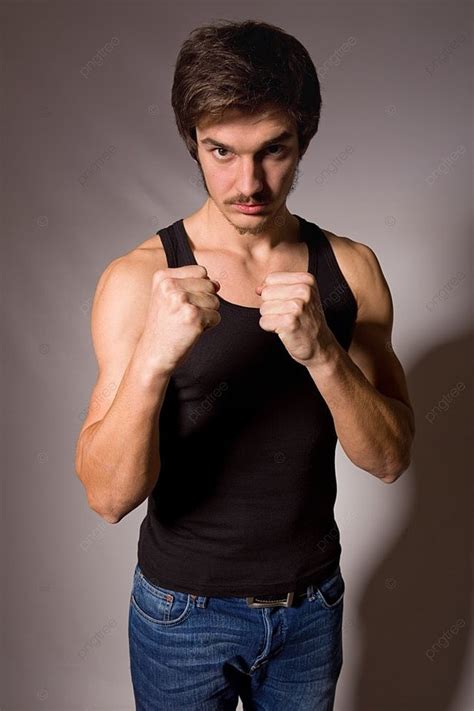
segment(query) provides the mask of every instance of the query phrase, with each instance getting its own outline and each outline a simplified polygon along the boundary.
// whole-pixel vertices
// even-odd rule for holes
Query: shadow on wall
[[[473,463],[472,450],[472,420],[473,408],[472,387],[473,333],[465,333],[458,340],[445,343],[425,355],[407,376],[411,398],[415,410],[417,430],[410,470],[404,474],[414,478],[414,495],[412,511],[407,514],[408,523],[367,584],[360,608],[361,654],[351,711],[419,711],[425,709],[444,711],[454,707],[459,682],[466,675],[465,662],[468,653],[471,622],[472,498]]]

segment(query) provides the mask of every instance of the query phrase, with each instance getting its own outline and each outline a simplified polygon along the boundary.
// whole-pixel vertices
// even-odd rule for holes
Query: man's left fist
[[[261,317],[259,322],[260,328],[278,335],[293,359],[304,366],[317,363],[318,357],[322,358],[324,349],[334,337],[328,326],[324,313],[315,276],[308,272],[272,272],[267,275],[262,283],[255,290],[262,298],[262,304],[260,308]]]

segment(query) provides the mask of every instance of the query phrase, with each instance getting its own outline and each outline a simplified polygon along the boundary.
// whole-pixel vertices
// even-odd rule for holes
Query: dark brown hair
[[[241,21],[219,20],[214,23],[198,27],[191,31],[181,48],[176,61],[171,101],[178,130],[194,160],[198,160],[195,128],[202,118],[219,120],[226,109],[235,108],[247,113],[259,112],[267,108],[283,110],[296,125],[299,143],[299,154],[301,158],[318,129],[321,107],[320,85],[315,67],[306,49],[297,39],[280,28],[260,21],[252,20]]]

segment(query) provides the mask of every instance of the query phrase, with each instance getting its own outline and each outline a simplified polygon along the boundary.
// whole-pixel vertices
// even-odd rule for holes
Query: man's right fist
[[[222,320],[218,311],[220,303],[216,293],[220,288],[219,282],[209,279],[205,266],[197,265],[189,265],[184,267],[160,269],[153,273],[150,299],[143,333],[140,340],[148,361],[161,372],[172,373],[175,368],[179,366],[204,331],[218,324]]]

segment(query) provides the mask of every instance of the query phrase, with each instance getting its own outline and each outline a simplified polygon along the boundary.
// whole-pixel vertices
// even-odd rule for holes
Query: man
[[[339,564],[341,548],[333,510],[336,494],[334,455],[337,438],[352,463],[387,483],[394,482],[409,465],[415,422],[403,370],[391,346],[393,311],[389,289],[373,249],[349,238],[336,235],[287,210],[286,199],[295,185],[298,165],[318,127],[321,99],[316,71],[307,52],[295,38],[264,22],[219,22],[193,31],[182,47],[175,70],[172,101],[179,130],[200,172],[208,197],[196,212],[162,229],[127,254],[112,261],[99,279],[92,314],[92,331],[100,372],[78,442],[76,468],[93,510],[114,524],[147,499],[148,511],[141,525],[129,612],[129,632],[132,679],[137,709],[235,709],[240,695],[246,709],[326,711],[333,708],[336,685],[342,665],[342,614],[345,585]]]

